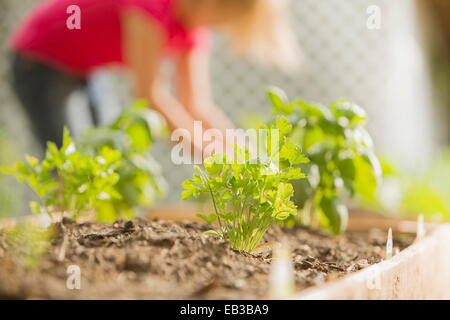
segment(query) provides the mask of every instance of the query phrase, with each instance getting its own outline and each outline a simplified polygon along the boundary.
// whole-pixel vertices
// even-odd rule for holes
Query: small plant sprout
[[[295,287],[294,274],[294,270],[291,261],[291,253],[287,245],[283,245],[278,243],[274,246],[273,253],[273,258],[270,273],[269,279],[270,283],[270,298],[279,300],[280,299],[285,299],[294,293]]]
[[[389,228],[387,241],[386,244],[386,259],[388,259],[392,258],[393,254],[393,243],[392,228]]]
[[[203,194],[210,194],[215,213],[208,216],[197,215],[208,223],[218,222],[219,231],[211,230],[207,232],[215,234],[224,240],[228,240],[234,250],[250,253],[258,246],[269,227],[275,223],[297,213],[296,206],[290,201],[294,191],[289,181],[306,177],[299,168],[293,166],[309,161],[302,154],[300,148],[286,138],[292,128],[287,119],[279,117],[274,124],[267,128],[268,136],[264,143],[267,148],[270,152],[266,155],[260,155],[255,159],[251,159],[247,148],[235,147],[235,159],[231,159],[225,155],[217,154],[204,161],[204,169],[196,167],[197,174],[183,183],[184,192],[182,196],[183,200]],[[278,144],[278,148],[271,148],[274,144]]]
[[[419,214],[417,222],[416,240],[417,241],[419,241],[425,237],[425,233],[426,233],[425,229],[424,218],[424,214]]]

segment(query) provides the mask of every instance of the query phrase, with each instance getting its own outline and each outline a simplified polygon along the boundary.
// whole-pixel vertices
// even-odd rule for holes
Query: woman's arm
[[[169,87],[162,78],[160,74],[160,68],[163,58],[164,33],[159,30],[159,26],[154,23],[142,12],[137,9],[127,9],[122,16],[123,42],[124,58],[135,79],[136,91],[138,98],[142,98],[148,100],[153,108],[162,114],[168,123],[169,129],[174,130],[180,128],[186,129],[190,132],[192,140],[188,142],[195,146],[196,142],[193,141],[194,133],[194,119],[188,111],[170,94]]]
[[[234,125],[218,106],[215,105],[212,97],[210,83],[210,53],[208,49],[204,48],[199,48],[191,50],[180,57],[177,67],[177,89],[180,100],[194,119],[202,121],[208,129],[219,129],[225,138],[226,129],[233,129]]]

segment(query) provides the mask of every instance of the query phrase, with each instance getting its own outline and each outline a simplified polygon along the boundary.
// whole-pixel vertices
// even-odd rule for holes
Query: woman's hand
[[[181,56],[178,62],[176,77],[178,95],[182,104],[191,116],[196,120],[201,121],[205,129],[214,130],[216,139],[220,136],[222,139],[215,144],[219,147],[210,151],[204,156],[209,156],[213,153],[217,152],[222,153],[227,153],[230,157],[234,156],[233,148],[229,146],[234,142],[227,143],[226,139],[228,130],[236,129],[234,125],[220,108],[214,103],[211,92],[209,63],[210,65],[210,51],[206,48],[199,48],[190,51]]]
[[[182,103],[193,117],[197,120],[204,122],[206,127],[210,129],[216,129],[220,130],[225,138],[226,130],[236,128],[233,124],[218,106],[214,103],[211,92],[210,79],[210,51],[206,48],[199,48],[189,51],[180,57],[177,67],[177,86],[178,94]]]

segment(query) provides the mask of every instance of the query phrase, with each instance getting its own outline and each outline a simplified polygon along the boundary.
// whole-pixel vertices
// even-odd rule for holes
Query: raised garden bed
[[[0,298],[123,299],[269,299],[269,276],[272,258],[270,251],[252,255],[235,252],[213,235],[200,235],[211,227],[197,222],[185,222],[139,219],[132,222],[121,221],[111,225],[87,224],[76,224],[68,220],[58,223],[59,236],[52,243],[50,251],[36,270],[28,271],[8,252],[8,244],[4,236],[0,236]],[[433,227],[425,239],[407,248],[414,240],[414,234],[394,232],[394,247],[402,251],[391,259],[383,262],[385,251],[386,229],[350,231],[336,238],[319,231],[312,231],[305,228],[287,229],[271,228],[264,238],[264,242],[285,241],[291,247],[296,289],[300,293],[293,298],[359,299],[400,298],[448,298],[450,285],[450,250],[448,246],[450,235],[450,226]],[[67,267],[71,265],[77,265],[81,268],[82,281],[80,290],[67,290]],[[189,211],[161,210],[151,215],[155,217],[172,213],[170,220],[185,219]]]
[[[192,178],[183,183],[182,200],[208,195],[210,208],[155,209],[145,218],[128,221],[116,219],[134,217],[139,208],[151,206],[155,196],[164,194],[165,184],[160,171],[148,155],[154,137],[148,119],[152,117],[144,106],[138,106],[121,116],[113,126],[94,129],[79,141],[74,141],[66,128],[61,149],[49,142],[44,161],[28,156],[12,168],[2,168],[2,172],[12,175],[32,188],[40,200],[29,204],[32,212],[54,220],[50,229],[42,228],[45,221],[30,217],[23,223],[11,220],[12,228],[0,228],[0,298],[103,299],[174,299],[359,298],[447,298],[450,279],[449,226],[427,226],[428,237],[412,245],[417,227],[412,221],[405,230],[402,220],[360,214],[349,218],[347,203],[340,197],[359,193],[369,199],[373,197],[383,170],[375,155],[370,137],[364,127],[366,115],[361,108],[347,101],[339,100],[326,107],[301,101],[289,102],[276,90],[267,92],[277,114],[263,128],[266,135],[263,146],[271,152],[254,157],[247,148],[236,145],[234,159],[224,154],[216,154],[204,160]],[[279,225],[299,225],[299,222],[323,227],[328,232],[299,227],[281,229]],[[394,229],[394,248],[387,253],[386,241],[389,228]],[[73,219],[58,219],[62,214]]]
[[[421,299],[450,299],[450,225],[432,226],[428,236],[407,248],[391,259],[374,265],[366,269],[328,285],[307,290],[293,297],[293,299],[385,299],[389,300],[396,299],[402,300]]]

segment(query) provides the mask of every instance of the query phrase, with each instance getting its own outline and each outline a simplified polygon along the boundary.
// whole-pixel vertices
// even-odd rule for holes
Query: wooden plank
[[[450,299],[450,225],[443,225],[437,227],[426,237],[398,254],[391,259],[387,260],[329,284],[306,290],[291,298],[294,299],[373,299]]]

